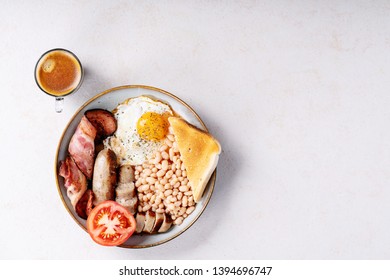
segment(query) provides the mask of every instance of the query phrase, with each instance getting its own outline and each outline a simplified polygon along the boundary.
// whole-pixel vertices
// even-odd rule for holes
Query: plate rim
[[[190,110],[200,123],[205,131],[208,132],[208,129],[200,117],[191,106],[178,97],[171,93],[162,89],[156,87],[136,84],[137,85],[124,85],[111,88],[97,94],[88,100],[77,109],[68,122],[65,127],[58,142],[55,155],[54,168],[54,172],[57,189],[63,205],[69,214],[78,225],[87,233],[88,233],[86,228],[77,218],[69,208],[62,193],[58,178],[59,163],[59,159],[58,159],[60,147],[66,132],[77,115],[89,104],[102,96],[118,90],[124,89],[141,88],[159,92],[174,99]],[[210,189],[207,196],[203,207],[200,211],[188,225],[177,233],[163,240],[149,244],[143,245],[128,245],[122,244],[116,247],[131,249],[140,249],[154,247],[165,243],[172,240],[185,232],[198,220],[205,210],[210,200],[213,193],[216,181],[217,168],[216,168],[209,180]]]

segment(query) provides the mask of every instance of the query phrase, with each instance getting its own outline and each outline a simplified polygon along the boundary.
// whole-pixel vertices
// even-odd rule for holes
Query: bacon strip
[[[92,210],[93,206],[93,194],[92,190],[88,189],[81,198],[76,205],[75,210],[76,212],[79,216],[80,217],[86,220]]]
[[[78,202],[86,191],[87,187],[87,180],[85,176],[79,169],[73,159],[69,156],[64,160],[66,161],[61,161],[61,163],[59,171],[59,175],[63,177],[65,181],[65,187],[67,191],[67,195],[71,202],[71,203],[75,209]]]
[[[94,142],[96,135],[97,131],[95,127],[91,124],[85,116],[83,116],[74,134],[71,139],[68,149],[70,154],[79,168],[88,179],[92,178],[93,169],[95,152],[95,146]]]

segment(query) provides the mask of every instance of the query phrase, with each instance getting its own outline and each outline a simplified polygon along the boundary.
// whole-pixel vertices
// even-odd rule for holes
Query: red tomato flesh
[[[136,222],[132,214],[125,208],[119,204],[113,201],[104,201],[95,207],[89,215],[87,221],[87,228],[88,232],[94,241],[99,244],[105,246],[116,246],[122,244],[134,233],[136,226]]]

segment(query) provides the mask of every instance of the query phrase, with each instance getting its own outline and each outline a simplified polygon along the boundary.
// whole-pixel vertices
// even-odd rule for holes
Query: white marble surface
[[[1,134],[0,258],[21,259],[390,259],[390,3],[386,1],[352,1],[2,1],[0,11],[0,36]],[[206,211],[192,228],[171,242],[154,248],[139,250],[98,247],[74,222],[62,205],[54,181],[53,162],[58,141],[64,127],[77,108],[91,97],[105,89],[125,84],[144,84],[159,87],[179,96],[196,110],[223,146],[215,192]],[[65,99],[65,112],[56,115],[52,98],[40,92],[33,79],[33,71],[36,60],[45,51],[55,47],[69,48],[78,55],[86,69],[85,82],[78,93]]]

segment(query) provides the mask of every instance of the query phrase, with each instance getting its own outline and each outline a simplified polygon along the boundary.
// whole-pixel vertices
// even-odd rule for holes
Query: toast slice
[[[197,128],[187,122],[181,118],[175,117],[170,117],[168,120],[171,126],[181,155],[181,159],[186,169],[187,174],[193,194],[194,200],[196,203],[200,200],[207,184],[218,163],[219,155],[221,152],[221,147],[217,140],[208,133]]]

